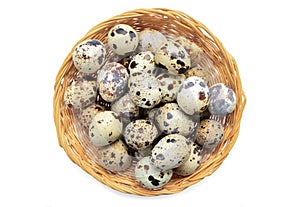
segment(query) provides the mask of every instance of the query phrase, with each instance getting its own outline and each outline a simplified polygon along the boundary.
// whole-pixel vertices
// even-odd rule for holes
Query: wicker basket
[[[237,66],[234,59],[224,48],[221,42],[201,23],[184,13],[167,9],[137,9],[114,17],[95,26],[80,40],[75,45],[70,52],[59,71],[56,79],[54,97],[54,116],[59,144],[66,152],[70,159],[99,181],[108,186],[121,192],[147,196],[177,193],[194,184],[213,173],[222,163],[235,143],[239,133],[241,119],[243,110],[246,103],[246,98],[242,86]],[[237,106],[234,112],[226,117],[224,121],[225,132],[223,141],[201,165],[199,169],[191,175],[186,177],[173,177],[170,182],[161,189],[157,190],[149,190],[142,187],[132,178],[125,173],[110,173],[93,161],[93,150],[86,150],[92,146],[78,137],[87,136],[79,130],[72,110],[65,108],[63,99],[64,93],[71,80],[76,76],[77,71],[72,62],[72,52],[76,45],[86,39],[98,39],[107,44],[106,36],[111,27],[119,23],[129,24],[138,31],[148,28],[156,29],[167,35],[177,35],[184,36],[191,40],[203,49],[203,52],[211,62],[216,71],[220,81],[232,87],[236,94],[237,100]]]

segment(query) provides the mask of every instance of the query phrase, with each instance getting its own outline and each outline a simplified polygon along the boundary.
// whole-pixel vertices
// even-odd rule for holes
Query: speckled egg
[[[130,25],[124,24],[118,24],[113,27],[112,27],[108,33],[108,44],[111,50],[118,55],[127,56],[134,52],[135,51],[137,47],[139,42],[138,35],[135,29],[133,29]]]
[[[185,73],[186,78],[193,76],[197,76],[202,78],[207,85],[208,85],[211,78],[211,76],[208,71],[208,69],[203,67],[199,65],[196,66],[187,71],[187,73]]]
[[[162,102],[171,102],[175,100],[176,100],[178,90],[180,86],[184,81],[185,79],[184,75],[177,75],[169,73],[164,73],[159,75],[158,74],[157,78],[160,84],[160,87],[162,91]]]
[[[173,40],[183,46],[189,55],[190,57],[191,62],[191,66],[196,66],[201,60],[203,52],[203,50],[193,42],[182,36],[180,36],[173,39]]]
[[[101,68],[101,67],[104,63],[106,55],[106,50],[104,45],[101,41],[97,40],[89,39],[91,40],[86,40],[79,44],[75,49],[73,53],[72,59],[75,66],[80,72],[87,73],[94,73]]]
[[[170,40],[162,44],[156,52],[155,55],[155,62],[161,66],[168,69],[169,72],[176,74],[183,74],[188,70],[190,69],[191,63],[190,58],[184,47],[180,45],[180,44]]]
[[[104,147],[99,148],[97,155],[98,159],[98,163],[104,168],[107,170],[114,172],[123,171],[127,169],[131,166],[132,158],[133,157],[129,155],[127,151],[128,150],[126,146],[123,142],[123,141],[118,139],[113,143]]]
[[[199,124],[196,131],[196,142],[202,146],[206,148],[208,148],[216,146],[223,138],[224,130],[224,126],[223,128],[222,124],[215,120],[209,119],[204,119],[206,120],[202,120]]]
[[[98,112],[103,111],[104,111],[104,109],[97,105],[93,104],[82,110],[78,117],[78,120],[84,130],[87,131],[89,130],[89,127],[92,121],[92,120]]]
[[[64,95],[64,103],[67,105],[72,105],[74,109],[79,109],[84,108],[91,104],[95,102],[96,96],[96,81],[91,81],[82,79],[78,79],[80,80],[74,81],[67,87],[65,92]]]
[[[174,173],[181,176],[186,176],[190,175],[195,172],[200,165],[202,160],[202,151],[199,145],[195,143],[194,142],[191,146],[191,152],[189,158],[181,165],[178,168],[174,169]]]
[[[149,51],[144,51],[146,52],[141,52],[133,56],[133,57],[128,67],[130,74],[133,74],[137,72],[141,73],[145,73],[154,74],[155,72],[155,64],[154,55]]]
[[[146,73],[135,73],[130,76],[128,83],[129,91],[129,93],[132,101],[138,106],[144,108],[152,108],[156,105],[160,103],[162,96],[161,89],[158,80],[153,76]]]
[[[145,157],[138,162],[135,168],[135,175],[136,179],[140,184],[146,188],[154,190],[154,189],[158,189],[168,183],[171,178],[173,174],[173,173],[172,169],[164,171],[162,171],[153,166],[150,162],[150,157]]]
[[[129,123],[126,127],[124,131],[124,139],[128,146],[134,149],[139,150],[144,149],[150,146],[154,140],[158,135],[158,132],[155,125],[150,121],[148,120],[138,119],[140,120],[135,120]]]
[[[99,87],[99,92],[101,96],[105,101],[110,102],[114,101],[120,97],[126,91],[128,82],[129,75],[126,68],[122,65],[118,63],[114,62],[110,63],[108,63],[100,70],[98,72],[97,82]]]
[[[202,113],[207,108],[209,101],[209,89],[207,85],[202,78],[196,76],[192,76],[188,78],[184,81],[184,82],[180,87],[177,96],[177,102],[180,108],[186,113],[190,115]]]
[[[236,106],[236,96],[234,91],[228,86],[222,83],[218,83],[216,84],[215,84],[209,88],[210,98],[210,102],[208,108],[211,114],[221,116],[225,116],[233,112]]]
[[[151,157],[150,161],[154,166],[162,170],[167,170],[178,167],[182,164],[189,158],[190,154],[190,144],[191,144],[189,140],[183,136],[178,134],[172,134],[164,137],[156,144],[152,150]]]
[[[111,110],[118,114],[121,117],[130,120],[138,117],[139,115],[139,108],[131,99],[129,93],[125,93],[123,96],[114,102],[113,102],[111,106]]]
[[[161,44],[165,43],[167,40],[165,36],[163,34],[156,30],[152,29],[146,29],[140,32],[139,33],[139,51],[149,51],[153,53],[155,53]]]
[[[176,103],[168,103],[158,109],[156,113],[155,120],[157,124],[157,125],[162,132],[166,134],[178,134],[182,135],[186,137],[190,135],[195,129],[197,125],[197,123],[193,121],[190,117],[183,112]]]
[[[91,123],[89,129],[89,136],[92,143],[93,144],[98,147],[108,145],[112,143],[120,137],[122,132],[122,123],[116,113],[112,111],[104,111],[96,114]]]

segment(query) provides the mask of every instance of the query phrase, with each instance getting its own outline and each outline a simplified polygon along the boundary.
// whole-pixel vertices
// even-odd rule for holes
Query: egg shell
[[[91,123],[89,129],[89,136],[92,143],[93,144],[98,147],[100,146],[104,146],[108,145],[112,143],[120,137],[122,132],[122,123],[116,113],[112,111],[104,111],[96,114]]]
[[[89,130],[89,127],[92,121],[92,120],[98,112],[103,111],[105,110],[101,108],[101,107],[94,104],[93,104],[82,110],[78,118],[79,122],[84,130],[87,131]]]
[[[128,146],[134,149],[139,150],[144,149],[150,146],[156,137],[158,136],[158,132],[155,125],[151,122],[148,120],[138,119],[140,120],[135,120],[129,123],[126,127],[124,131],[124,139]]]
[[[113,102],[111,106],[111,110],[118,114],[121,117],[130,119],[137,118],[139,115],[139,108],[131,99],[129,93],[125,93],[124,95],[114,102]]]
[[[171,40],[169,40],[161,45],[155,54],[155,62],[161,66],[162,66],[168,69],[168,71],[174,74],[183,74],[188,70],[190,69],[191,65],[190,57],[184,48],[184,47],[177,43]]]
[[[74,81],[67,87],[65,92],[64,95],[64,103],[67,105],[71,105],[76,109],[80,109],[84,108],[93,103],[95,103],[96,97],[96,81],[90,81],[82,79],[78,79],[80,80]]]
[[[191,152],[189,158],[181,165],[178,168],[174,169],[174,173],[181,176],[187,176],[193,174],[197,169],[200,165],[202,160],[202,150],[200,146],[198,144],[194,143],[192,144],[191,145]]]
[[[203,52],[203,50],[197,45],[193,42],[186,38],[182,36],[180,36],[173,39],[176,43],[178,43],[183,46],[189,55],[190,56],[191,64],[192,67],[196,66],[201,60]]]
[[[209,89],[207,85],[202,78],[196,76],[192,76],[188,78],[184,81],[184,82],[180,87],[177,94],[177,102],[180,108],[186,113],[190,115],[197,114],[201,113],[206,110],[207,107],[209,102]]]
[[[75,48],[72,57],[73,62],[75,67],[81,72],[91,74],[89,73],[94,73],[101,68],[105,61],[106,54],[106,50],[104,45],[101,41],[94,39],[90,39],[82,42]]]
[[[118,63],[114,62],[110,63],[108,63],[102,68],[98,72],[97,83],[99,87],[99,92],[101,96],[105,101],[110,102],[114,101],[120,97],[127,89],[127,87],[129,75],[126,68],[122,65]]]
[[[108,44],[111,50],[118,55],[127,56],[134,52],[135,51],[137,47],[139,42],[138,35],[135,29],[133,29],[130,25],[124,24],[118,24],[113,27],[112,27],[108,33]]]
[[[133,56],[133,57],[128,67],[130,74],[133,74],[138,72],[140,73],[144,73],[155,74],[155,64],[154,55],[149,51],[144,51],[146,52],[141,52]]]
[[[224,128],[222,124],[215,120],[209,119],[204,119],[206,120],[202,120],[199,124],[196,131],[196,142],[205,148],[209,148],[214,147],[220,143],[223,138],[224,132]]]
[[[192,76],[197,76],[203,79],[206,84],[209,85],[211,77],[211,76],[208,71],[208,69],[203,67],[199,65],[196,66],[187,71],[187,73],[185,73],[185,77],[188,78]]]
[[[208,108],[210,112],[212,115],[225,116],[233,112],[236,106],[236,97],[235,93],[232,88],[222,83],[217,83],[215,84],[209,88],[210,98],[210,102]]]
[[[158,109],[155,116],[155,120],[157,124],[157,125],[162,132],[166,134],[179,134],[186,137],[190,135],[195,129],[197,125],[197,123],[192,120],[192,118],[185,114],[176,103],[168,103]]]
[[[153,166],[150,162],[150,157],[146,157],[142,159],[136,164],[135,171],[135,177],[138,183],[139,183],[143,186],[148,189],[152,189],[152,190],[161,188],[163,186],[169,182],[173,174],[173,173],[172,169],[164,171],[162,171]]]
[[[158,80],[153,76],[146,73],[135,73],[131,75],[128,82],[129,92],[132,101],[138,106],[144,108],[152,108],[156,105],[160,103],[162,96],[161,89]]]
[[[179,167],[182,164],[189,158],[190,154],[190,144],[191,144],[189,140],[183,136],[178,134],[172,134],[164,137],[156,144],[152,150],[150,162],[156,167],[164,171],[167,170]]]
[[[128,169],[131,165],[132,160],[132,156],[128,154],[126,145],[122,142],[124,141],[118,139],[113,143],[104,147],[99,148],[97,152],[98,161],[99,165],[106,169],[107,170],[114,172],[124,171],[124,170]]]
[[[171,102],[175,100],[176,100],[178,90],[180,86],[184,81],[185,80],[185,76],[183,75],[177,75],[169,73],[165,73],[158,75],[157,78],[160,84],[160,87],[162,91],[162,102],[166,103],[167,102]]]
[[[161,44],[162,44],[167,41],[167,38],[160,32],[156,30],[152,29],[144,29],[143,31],[139,32],[139,51],[149,51],[153,53],[155,53]]]

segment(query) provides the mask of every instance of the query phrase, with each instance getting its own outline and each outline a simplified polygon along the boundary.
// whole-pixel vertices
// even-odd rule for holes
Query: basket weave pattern
[[[201,23],[184,13],[166,9],[138,9],[121,14],[99,24],[94,27],[80,40],[74,46],[66,58],[58,73],[56,80],[53,105],[54,109],[54,116],[59,144],[66,152],[70,159],[88,173],[104,184],[121,192],[150,196],[166,194],[171,194],[182,191],[189,186],[194,184],[213,173],[222,163],[235,143],[239,133],[241,119],[243,110],[246,103],[246,98],[243,91],[237,65],[234,59],[225,49],[220,41]],[[107,44],[107,35],[110,28],[119,23],[130,24],[136,31],[140,31],[146,28],[151,28],[159,31],[168,36],[184,36],[191,40],[203,49],[203,52],[210,61],[217,72],[218,78],[213,81],[219,81],[231,87],[235,91],[237,99],[237,106],[234,112],[226,117],[224,128],[225,128],[224,139],[218,148],[203,162],[198,170],[190,176],[184,177],[174,176],[169,183],[159,190],[149,190],[142,187],[130,176],[125,173],[110,173],[97,164],[94,160],[93,146],[79,137],[88,137],[85,133],[79,130],[78,124],[72,111],[64,106],[64,93],[71,80],[76,76],[78,72],[74,66],[72,60],[72,52],[77,44],[87,39],[97,39]]]

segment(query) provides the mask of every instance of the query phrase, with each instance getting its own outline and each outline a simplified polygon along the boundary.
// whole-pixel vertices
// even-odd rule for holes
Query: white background
[[[300,178],[299,161],[299,75],[299,58],[300,38],[299,25],[300,13],[297,1],[286,0],[282,1],[266,1],[254,0],[246,2],[229,0],[225,1],[191,1],[185,0],[159,1],[133,0],[85,1],[12,1],[0,2],[0,92],[1,96],[0,153],[0,206],[62,207],[69,206],[103,206],[107,204],[111,206],[187,206],[191,205],[210,206],[300,206],[299,195]],[[120,193],[101,184],[70,161],[63,149],[58,146],[52,108],[53,88],[56,75],[63,61],[75,43],[93,26],[117,14],[140,7],[164,7],[183,11],[202,22],[219,38],[227,49],[237,60],[242,81],[248,100],[242,121],[240,135],[234,147],[222,165],[215,173],[180,193],[174,195],[154,197],[142,197]]]

